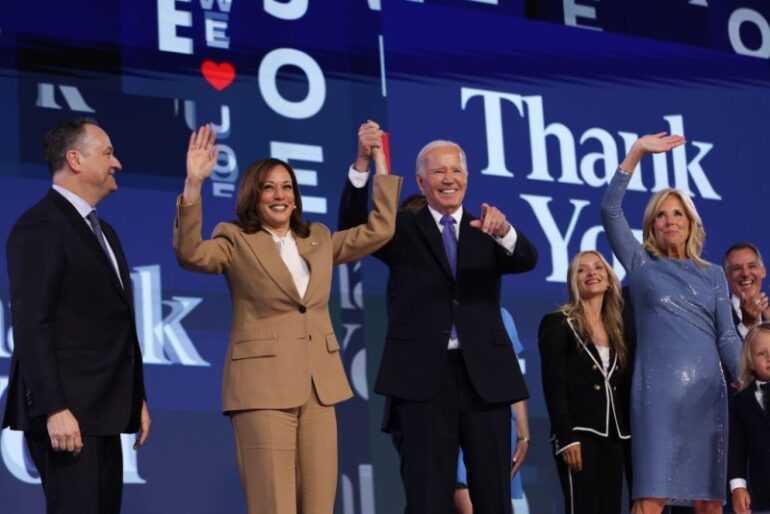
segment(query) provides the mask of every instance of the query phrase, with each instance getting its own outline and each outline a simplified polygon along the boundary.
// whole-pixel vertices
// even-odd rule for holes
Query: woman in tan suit
[[[186,270],[226,275],[233,308],[232,329],[224,366],[223,389],[223,412],[231,418],[236,441],[239,470],[250,513],[302,514],[332,514],[337,481],[337,437],[334,405],[352,396],[340,357],[340,347],[334,333],[328,309],[333,266],[364,257],[383,246],[394,234],[396,209],[402,178],[388,175],[381,148],[372,149],[377,168],[373,188],[373,209],[366,224],[334,233],[322,224],[303,221],[301,198],[294,172],[288,164],[276,159],[264,159],[251,164],[244,173],[237,198],[237,221],[217,224],[209,241],[201,238],[202,213],[200,187],[212,171],[218,155],[214,132],[206,125],[191,135],[187,157],[187,174],[183,195],[178,198],[173,246],[179,261]]]

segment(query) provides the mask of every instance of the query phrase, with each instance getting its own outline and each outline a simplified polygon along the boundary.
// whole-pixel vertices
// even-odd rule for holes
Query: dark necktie
[[[95,210],[92,210],[86,217],[90,223],[93,229],[93,231],[99,244],[104,252],[106,256],[111,268],[117,273],[114,266],[109,250],[107,246],[106,240],[99,221]]]
[[[444,215],[440,221],[443,226],[442,237],[445,251],[448,262],[454,276],[456,276],[457,256],[457,238],[454,226],[455,220],[452,216]],[[451,339],[457,339],[457,333],[455,324],[453,322],[450,333]]]
[[[770,402],[770,382],[766,382],[759,386],[763,392],[763,407],[765,416],[768,416],[769,412],[768,410]]]

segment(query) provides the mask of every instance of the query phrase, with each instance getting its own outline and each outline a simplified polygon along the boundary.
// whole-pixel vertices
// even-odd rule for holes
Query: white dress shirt
[[[767,382],[763,381],[755,380],[756,387],[754,393],[757,401],[762,409],[764,410],[764,392],[760,387]],[[747,482],[745,478],[734,478],[729,481],[729,484],[731,492],[738,488],[747,488]]]
[[[495,241],[506,250],[509,255],[514,251],[517,239],[517,233],[511,224],[510,229],[506,235],[502,237],[498,237],[492,236]],[[369,172],[360,172],[351,166],[349,170],[349,179],[352,185],[357,188],[365,187],[368,181]],[[460,233],[460,224],[463,212],[462,204],[451,216],[455,219],[454,228],[456,237],[459,245]],[[429,206],[427,206],[435,222],[439,232],[443,232],[444,227],[441,223],[442,214]],[[452,350],[460,348],[459,340],[450,337],[448,344],[448,349]]]
[[[71,203],[81,216],[86,224],[92,232],[94,232],[94,228],[86,217],[90,214],[90,212],[96,209],[76,194],[67,189],[56,184],[52,184],[52,188],[62,195],[65,199]],[[108,250],[109,256],[117,277],[123,287],[122,279],[121,279],[117,262],[114,252],[105,235],[104,241]]]
[[[291,275],[296,288],[301,298],[303,299],[309,282],[310,274],[307,262],[300,256],[295,239],[290,229],[285,236],[280,236],[268,228],[263,226],[266,231],[270,233],[276,245],[278,252],[289,271]]]
[[[731,301],[734,311],[741,322],[737,325],[737,329],[740,335],[742,340],[745,338],[749,330],[749,328],[744,325],[742,321],[742,316],[743,314],[740,306],[741,302],[740,298],[733,294],[731,297]]]

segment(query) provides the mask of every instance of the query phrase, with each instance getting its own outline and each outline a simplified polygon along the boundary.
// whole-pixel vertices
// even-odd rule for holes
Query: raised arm
[[[358,132],[356,160],[349,170],[340,200],[338,212],[338,230],[345,230],[367,222],[368,191],[367,183],[369,173],[368,171],[373,149],[381,145],[382,131],[376,122],[370,120],[361,125]],[[356,183],[352,183],[352,179],[356,179]]]
[[[619,168],[618,172],[614,175],[603,197],[601,206],[602,222],[612,250],[619,259],[627,272],[633,271],[639,264],[639,257],[642,252],[640,244],[636,239],[626,219],[621,206],[623,198],[632,174],[643,157],[647,154],[665,152],[685,143],[685,139],[681,136],[673,135],[669,136],[664,132],[656,134],[644,136],[635,141]]]
[[[397,206],[403,178],[395,176],[389,176],[382,148],[376,147],[372,151],[376,167],[376,174],[373,186],[373,208],[367,219],[367,223],[334,233],[332,237],[334,263],[338,264],[362,258],[379,249],[391,239],[395,231]]]
[[[215,144],[216,132],[212,131],[209,125],[204,125],[198,131],[191,134],[187,153],[187,174],[183,193],[177,200],[177,216],[174,224],[173,247],[180,265],[188,270],[211,273],[222,273],[228,266],[235,243],[237,229],[231,224],[220,224],[215,228],[212,240],[203,241],[201,236],[202,214],[201,187],[212,171],[217,159],[219,148]]]

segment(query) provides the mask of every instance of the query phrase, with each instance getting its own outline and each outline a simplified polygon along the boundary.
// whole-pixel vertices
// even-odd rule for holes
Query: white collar
[[[63,187],[53,183],[52,188],[62,195],[66,199],[72,204],[81,216],[81,217],[86,218],[95,208],[75,193]]]
[[[449,215],[455,220],[455,224],[459,227],[460,226],[460,222],[462,218],[463,213],[463,209],[462,204],[455,212]],[[441,220],[444,215],[440,213],[429,205],[428,206],[429,211],[436,223],[441,227]]]
[[[275,242],[278,243],[288,241],[293,241],[294,237],[291,230],[287,231],[286,235],[282,236],[279,235],[275,232],[269,228],[263,225],[262,228],[270,234]]]
[[[731,302],[734,310],[741,315],[740,302],[740,298],[738,298],[735,294],[731,294]]]

